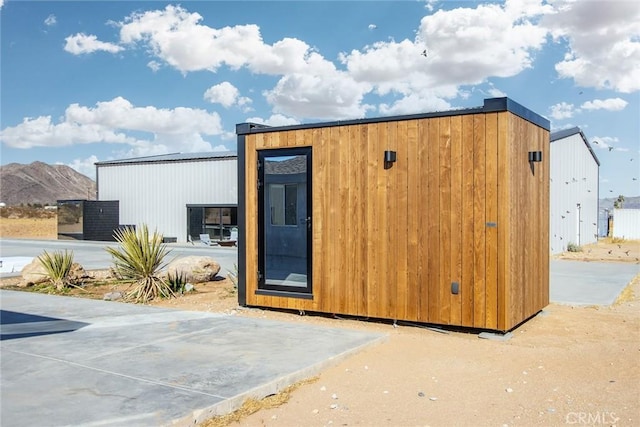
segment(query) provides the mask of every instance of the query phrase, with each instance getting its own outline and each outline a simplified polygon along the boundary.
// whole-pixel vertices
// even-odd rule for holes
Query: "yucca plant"
[[[171,273],[167,274],[166,281],[170,289],[176,294],[183,294],[185,291],[185,287],[187,283],[186,275],[177,271],[174,275]]]
[[[234,288],[234,291],[236,291],[238,287],[238,267],[236,263],[234,263],[234,270],[230,272],[229,272],[227,276],[232,283]]]
[[[48,253],[46,250],[37,258],[45,269],[50,279],[57,291],[61,291],[66,287],[72,285],[69,277],[73,263],[73,251],[69,252],[66,250],[63,252],[56,251],[52,253]]]
[[[162,236],[155,231],[150,236],[147,225],[142,225],[137,230],[132,227],[126,227],[115,231],[114,236],[116,241],[121,245],[117,248],[107,247],[106,251],[112,255],[114,262],[114,268],[118,276],[126,280],[131,280],[133,288],[125,295],[126,299],[139,303],[146,303],[158,297],[171,297],[175,296],[169,284],[157,275],[165,265],[164,260],[170,252],[162,242]]]

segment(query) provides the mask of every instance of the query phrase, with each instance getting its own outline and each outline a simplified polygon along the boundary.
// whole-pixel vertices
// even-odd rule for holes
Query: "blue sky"
[[[96,161],[179,152],[236,150],[235,124],[247,121],[278,125],[407,114],[482,106],[484,98],[507,96],[551,121],[552,131],[577,126],[586,134],[601,162],[600,197],[640,195],[640,5],[636,1],[584,0],[482,2],[474,1],[316,1],[206,1],[173,3],[154,1],[38,1],[0,0],[1,37],[0,112],[1,164],[38,162],[66,164],[94,179]]]

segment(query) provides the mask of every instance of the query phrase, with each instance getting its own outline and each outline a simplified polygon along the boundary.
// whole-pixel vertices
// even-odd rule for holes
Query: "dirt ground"
[[[228,279],[196,285],[196,292],[171,300],[156,301],[151,304],[181,309],[231,313],[237,315],[379,332],[389,335],[386,341],[368,348],[323,371],[318,377],[298,386],[272,408],[259,404],[237,416],[237,421],[210,420],[205,426],[506,426],[556,426],[561,425],[640,426],[640,275],[637,275],[615,304],[609,307],[588,307],[551,304],[539,314],[514,330],[509,340],[480,339],[476,333],[438,331],[425,325],[398,324],[335,318],[319,315],[300,316],[296,313],[238,307],[232,284]],[[640,242],[616,242],[609,239],[583,248],[582,252],[562,254],[554,258],[593,261],[640,263]],[[112,289],[112,285],[103,285],[90,292],[73,291],[98,298]],[[5,219],[2,219],[1,237],[14,237],[5,234]],[[4,278],[3,286],[12,284]]]

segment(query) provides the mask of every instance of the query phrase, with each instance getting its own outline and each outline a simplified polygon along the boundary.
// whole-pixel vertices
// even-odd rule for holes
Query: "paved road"
[[[111,242],[78,241],[72,240],[33,240],[11,239],[0,239],[0,257],[2,264],[0,271],[0,277],[17,276],[24,265],[40,254],[45,250],[49,252],[69,250],[73,251],[75,261],[79,263],[87,270],[105,269],[112,265],[111,256],[103,249],[108,246],[117,247],[117,243]],[[205,256],[212,256],[221,266],[220,276],[226,276],[227,272],[233,271],[234,265],[237,261],[237,248],[210,246],[205,246],[201,244],[181,244],[167,243],[171,251],[167,258],[168,262],[174,257],[181,257],[190,255]]]

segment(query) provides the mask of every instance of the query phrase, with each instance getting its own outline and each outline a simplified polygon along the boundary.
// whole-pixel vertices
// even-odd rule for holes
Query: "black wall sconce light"
[[[528,154],[528,158],[530,169],[532,174],[535,174],[534,164],[538,162],[542,162],[542,152],[540,151],[529,151]]]
[[[396,157],[397,159],[396,152],[394,151],[393,151],[388,150],[384,151],[384,167],[385,169],[389,169],[392,165],[392,164],[396,162]]]
[[[542,160],[542,152],[540,151],[532,151],[528,152],[528,161],[531,162],[541,162]]]

